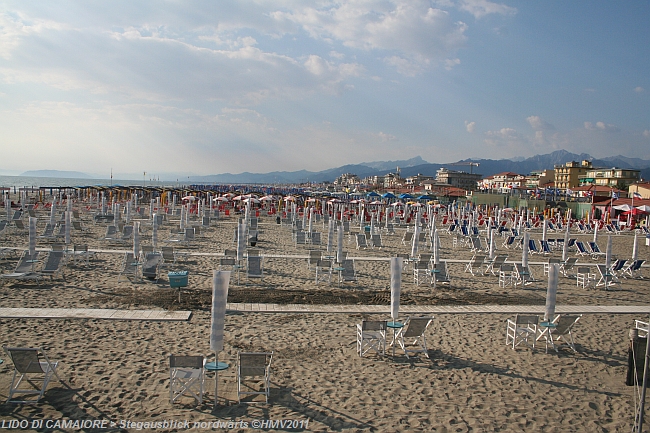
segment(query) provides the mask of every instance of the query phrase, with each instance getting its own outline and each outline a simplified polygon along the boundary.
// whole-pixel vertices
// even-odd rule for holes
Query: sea
[[[73,187],[96,186],[144,186],[177,187],[185,185],[177,182],[168,181],[170,182],[151,180],[144,180],[100,179],[74,178],[42,177],[14,176],[8,176],[2,175],[0,178],[0,187],[8,188],[13,189],[17,190],[24,187],[30,188],[47,187]]]

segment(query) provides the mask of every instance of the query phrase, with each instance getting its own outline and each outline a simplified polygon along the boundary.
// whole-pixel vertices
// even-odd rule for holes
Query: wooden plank
[[[63,308],[59,309],[53,308],[2,308],[0,311],[0,318],[9,318],[42,319],[46,318],[55,319],[86,319],[109,320],[146,320],[169,321],[187,321],[191,316],[191,311],[176,311],[172,312],[153,310],[126,310],[104,309],[75,309]]]

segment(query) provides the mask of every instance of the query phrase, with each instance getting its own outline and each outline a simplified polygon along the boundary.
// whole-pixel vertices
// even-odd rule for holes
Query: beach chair
[[[312,232],[310,236],[310,243],[312,246],[316,246],[320,247],[321,243],[321,233],[319,232]]]
[[[414,263],[413,266],[414,283],[417,287],[424,278],[425,282],[431,274],[429,267],[429,261],[425,261],[419,260]]]
[[[409,353],[414,354],[423,353],[429,358],[428,349],[426,339],[426,332],[433,320],[433,317],[420,317],[414,318],[408,317],[405,322],[403,327],[398,330],[395,339],[396,341],[404,352],[406,357],[409,358]],[[408,339],[412,339],[412,342],[408,346],[416,346],[416,348],[407,348],[407,344]]]
[[[392,235],[396,234],[395,233],[394,227],[393,223],[387,223],[386,226],[387,234]]]
[[[120,235],[117,232],[117,226],[111,225],[110,225],[106,227],[106,231],[103,240],[110,241],[115,241],[120,239]]]
[[[618,259],[612,264],[610,268],[610,272],[615,276],[617,277],[622,273],[624,268],[627,261],[626,259]]]
[[[521,263],[515,263],[515,274],[516,278],[515,285],[521,284],[522,286],[530,284],[535,281],[529,266],[524,267]]]
[[[402,244],[407,246],[411,244],[413,237],[414,233],[412,232],[406,231],[403,236],[402,239]]]
[[[365,234],[360,233],[362,234],[356,234],[356,248],[358,249],[362,249],[360,248],[366,249],[368,245],[367,244]]]
[[[45,353],[42,348],[13,347],[3,346],[4,350],[12,361],[14,365],[14,370],[9,392],[7,403],[37,403],[43,396],[52,377],[55,376],[62,384],[63,382],[56,372],[59,362],[50,360]],[[14,400],[14,395],[36,395],[36,400]]]
[[[340,264],[343,269],[340,274],[340,282],[344,282],[355,281],[357,280],[356,272],[354,266],[354,261],[351,259],[346,259]]]
[[[28,230],[23,221],[19,219],[14,219],[16,220],[12,220],[14,224],[16,231],[23,232],[29,231]]]
[[[44,231],[41,235],[37,236],[40,238],[51,239],[55,237],[54,232],[54,225],[47,223],[45,227]]]
[[[81,221],[77,220],[73,220],[72,223],[72,229],[76,231],[84,233],[84,232],[88,232],[86,228],[82,226]]]
[[[643,279],[643,276],[641,274],[641,267],[645,260],[640,259],[632,262],[623,270],[622,274],[626,279],[628,274],[630,278],[636,278]]]
[[[536,241],[533,239],[529,239],[529,244],[528,248],[529,254],[539,254],[540,252],[540,250],[538,249]]]
[[[544,263],[543,272],[544,275],[548,275],[550,266],[556,264],[562,266],[561,259],[555,258],[549,258],[547,262],[548,263]]]
[[[310,269],[317,264],[317,263],[322,257],[322,252],[319,250],[309,250],[308,253],[309,254],[307,259],[308,269]]]
[[[52,280],[56,274],[63,273],[62,269],[64,262],[65,257],[63,251],[50,251],[48,254],[43,267],[38,273],[42,276],[49,276]]]
[[[605,256],[605,253],[600,250],[599,246],[594,242],[589,240],[588,244],[591,250],[591,255],[594,259],[599,257],[600,256]]]
[[[232,271],[237,264],[237,262],[236,258],[232,257],[224,257],[219,259],[219,270],[223,270],[225,266],[226,267],[229,267],[231,271]]]
[[[196,400],[199,405],[203,400],[205,377],[205,359],[203,355],[193,356],[184,356],[170,355],[170,404],[174,403],[183,396],[187,396]]]
[[[90,252],[87,244],[74,244],[72,253],[73,255],[73,260],[76,265],[78,259],[85,260],[87,266],[89,263],[89,259],[92,253]]]
[[[596,280],[596,274],[591,272],[591,268],[587,266],[577,266],[576,281],[576,285],[584,288],[591,287],[593,282],[594,284]]]
[[[247,279],[256,278],[263,279],[263,273],[262,256],[248,256],[247,259],[247,274],[246,272]]]
[[[475,254],[467,265],[466,264],[465,272],[470,272],[474,277],[476,271],[479,275],[482,271],[482,267],[486,257],[485,255],[481,255]]]
[[[471,244],[471,251],[476,252],[486,251],[482,244],[480,238],[477,236],[472,236],[470,237],[469,237]]]
[[[570,277],[569,273],[575,266],[577,262],[578,258],[576,257],[568,257],[566,261],[560,263],[560,272],[566,277]]]
[[[502,246],[508,249],[514,247],[514,243],[516,238],[515,236],[508,236],[504,242],[503,242]]]
[[[516,281],[516,274],[514,265],[509,263],[505,263],[500,266],[499,271],[499,281],[498,279],[499,286],[505,288],[506,286],[513,285]]]
[[[315,281],[317,285],[320,282],[326,282],[331,283],[332,265],[331,260],[325,260],[319,258],[315,265],[316,271],[316,276]]]
[[[370,238],[370,246],[373,248],[381,249],[383,247],[381,235],[379,234],[372,234]]]
[[[650,323],[645,321],[635,320],[635,328],[638,332],[638,336],[642,338],[647,338],[647,336],[650,330]]]
[[[433,267],[431,271],[432,278],[432,282],[436,284],[447,284],[451,287],[451,279],[449,275],[447,262],[442,260],[437,264],[433,264]]]
[[[532,349],[534,349],[536,340],[539,317],[535,315],[521,315],[517,314],[514,320],[507,319],[506,340],[506,345],[511,345],[514,350],[521,344],[523,343]]]
[[[545,240],[541,240],[540,242],[541,248],[541,253],[546,255],[547,254],[552,254],[552,251],[550,246],[549,241]]]
[[[144,261],[142,265],[142,277],[153,281],[158,282],[159,278],[159,270],[160,266],[163,262],[163,258],[161,253],[157,252],[147,252],[144,257]]]
[[[618,278],[608,269],[606,265],[598,264],[596,266],[599,274],[599,278],[596,284],[596,287],[604,286],[606,288],[614,285],[619,282]]]
[[[176,262],[176,255],[174,249],[174,247],[168,246],[163,246],[161,249],[162,256],[163,260],[162,266],[166,268],[169,268],[173,266]]]
[[[298,245],[305,245],[306,243],[306,235],[304,231],[296,231],[295,236],[295,244]]]
[[[572,329],[582,316],[583,315],[558,315],[553,321],[555,328],[548,328],[549,336],[546,340],[546,350],[548,347],[549,343],[556,352],[558,351],[558,347],[565,343],[574,353],[577,353],[572,333]]]
[[[486,274],[490,271],[493,275],[497,275],[497,272],[499,272],[500,267],[504,264],[508,257],[507,255],[496,255],[493,260],[487,262],[487,266],[485,271],[483,272]]]
[[[128,280],[130,276],[135,280],[138,276],[138,269],[139,265],[134,256],[133,252],[126,252],[124,258],[122,265],[121,271],[118,275],[118,284],[122,276],[125,276]]]
[[[576,254],[582,256],[591,256],[590,252],[588,251],[583,242],[579,241],[576,241],[575,244],[577,250]]]
[[[267,404],[270,396],[270,386],[271,364],[273,356],[273,352],[239,352],[238,357],[237,384],[238,403],[242,403],[242,396],[253,395],[263,395]],[[258,401],[252,400],[250,401],[244,401],[244,403],[258,403]]]
[[[0,280],[4,281],[11,280],[40,280],[40,275],[34,271],[35,264],[38,260],[39,254],[37,250],[33,255],[29,255],[28,251],[24,251],[19,260],[13,272],[0,275]]]
[[[385,356],[386,342],[386,337],[387,321],[368,320],[364,320],[359,324],[357,324],[357,352],[360,357],[362,357],[371,350],[382,356]]]

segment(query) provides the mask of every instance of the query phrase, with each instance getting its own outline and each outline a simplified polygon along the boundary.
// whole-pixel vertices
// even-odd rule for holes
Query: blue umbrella
[[[395,198],[397,197],[393,194],[389,192],[386,193],[381,196],[384,198],[388,198],[390,199]]]
[[[373,191],[369,193],[366,195],[369,197],[379,197],[381,196],[377,193]]]
[[[431,197],[427,195],[422,195],[418,197],[417,196],[417,200],[432,200],[432,197]]]
[[[412,199],[413,197],[413,196],[407,193],[404,193],[397,196],[401,199]]]

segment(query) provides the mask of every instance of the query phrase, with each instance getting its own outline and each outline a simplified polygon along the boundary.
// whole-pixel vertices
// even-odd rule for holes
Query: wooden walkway
[[[323,305],[289,304],[283,305],[275,304],[239,303],[230,303],[226,306],[229,311],[244,312],[277,313],[327,313],[332,314],[336,313],[351,314],[390,314],[390,305]],[[402,305],[399,310],[401,314],[516,314],[520,313],[545,314],[545,305],[478,305],[456,306],[428,306]],[[598,305],[557,305],[556,314],[625,314],[650,315],[650,305],[632,306]]]
[[[24,318],[33,319],[89,319],[112,320],[149,321],[188,321],[192,315],[191,311],[138,310],[100,309],[66,308],[0,308],[0,319],[5,319],[9,318],[14,319]]]

